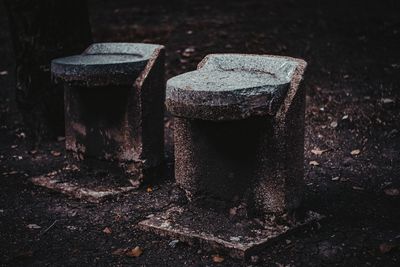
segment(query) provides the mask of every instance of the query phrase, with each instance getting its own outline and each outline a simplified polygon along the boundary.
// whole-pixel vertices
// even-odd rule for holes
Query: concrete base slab
[[[140,186],[135,184],[123,186],[115,184],[105,183],[100,179],[96,179],[96,177],[89,177],[85,179],[66,179],[71,177],[70,173],[66,178],[65,174],[60,171],[55,171],[47,174],[31,178],[29,179],[33,184],[47,188],[74,198],[85,200],[94,203],[98,203],[102,201],[130,191],[135,190]]]
[[[312,211],[307,212],[305,216],[302,220],[290,225],[278,224],[273,217],[270,221],[262,222],[256,219],[251,220],[247,219],[236,219],[230,215],[208,210],[202,210],[198,208],[187,208],[175,206],[162,213],[157,214],[139,223],[139,227],[143,230],[150,231],[163,236],[168,236],[193,245],[199,245],[206,250],[225,254],[237,259],[247,259],[272,242],[297,229],[313,222],[318,221],[324,217]]]

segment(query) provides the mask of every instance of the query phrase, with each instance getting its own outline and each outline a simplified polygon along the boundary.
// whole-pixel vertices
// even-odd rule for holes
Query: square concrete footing
[[[271,221],[262,222],[256,219],[236,219],[228,214],[222,214],[219,212],[193,207],[188,208],[176,206],[164,212],[155,215],[139,223],[139,227],[143,230],[148,231],[164,236],[168,236],[174,238],[191,245],[199,245],[207,251],[222,253],[231,257],[245,260],[273,242],[300,228],[304,227],[322,219],[324,217],[312,211],[307,212],[302,220],[292,224],[279,224],[271,217]]]
[[[135,181],[130,181],[122,176],[116,176],[112,174],[104,172],[102,173],[91,172],[67,169],[67,170],[63,169],[55,171],[42,175],[30,178],[30,181],[34,184],[68,196],[77,199],[83,200],[94,203],[99,203],[107,199],[113,198],[125,193],[132,191],[137,190],[139,186],[139,182]]]

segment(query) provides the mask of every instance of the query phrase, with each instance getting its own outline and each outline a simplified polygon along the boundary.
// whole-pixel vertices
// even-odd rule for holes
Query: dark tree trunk
[[[80,53],[91,43],[91,33],[88,15],[87,4],[86,0],[4,0],[7,11],[16,60],[16,101],[23,118],[27,132],[36,144],[44,138],[50,138],[64,134],[63,89],[51,84],[50,69],[50,61],[55,58]]]

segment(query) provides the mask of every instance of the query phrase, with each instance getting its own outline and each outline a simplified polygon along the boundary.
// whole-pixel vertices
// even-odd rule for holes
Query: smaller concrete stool
[[[55,82],[64,83],[65,93],[66,149],[79,161],[104,163],[108,162],[120,166],[129,178],[141,181],[145,178],[156,175],[163,160],[163,118],[165,94],[164,71],[164,47],[160,45],[133,43],[98,43],[91,46],[80,55],[57,59],[53,60],[51,66],[52,76]]]
[[[234,206],[238,203],[245,203],[249,214],[256,216],[264,214],[281,214],[291,212],[300,206],[303,194],[304,124],[305,90],[299,86],[306,64],[303,60],[286,57],[259,55],[225,54],[208,55],[200,63],[197,70],[168,79],[166,106],[174,117],[175,159],[175,179],[191,201],[204,205],[221,203],[225,206]]]

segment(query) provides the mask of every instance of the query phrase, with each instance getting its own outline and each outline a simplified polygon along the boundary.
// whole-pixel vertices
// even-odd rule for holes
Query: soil
[[[308,63],[305,82],[307,88],[306,135],[305,159],[307,191],[304,205],[328,218],[315,227],[304,229],[269,247],[248,262],[218,257],[195,246],[190,246],[140,230],[137,223],[151,214],[165,210],[179,198],[169,174],[158,182],[99,204],[75,200],[33,185],[28,181],[29,177],[47,173],[63,167],[65,156],[63,141],[49,141],[34,149],[27,138],[14,104],[14,64],[4,7],[0,4],[0,123],[0,189],[0,264],[6,266],[143,266],[201,266],[217,264],[221,266],[336,266],[400,266],[400,132],[400,49],[400,4],[397,0],[377,1],[317,1],[313,0],[229,1],[190,1],[176,0],[167,2],[159,0],[137,1],[119,0],[113,1],[89,0],[91,22],[95,41],[151,42],[167,45],[167,78],[196,68],[196,64],[207,54],[225,52],[272,54],[304,58]],[[167,163],[171,168],[173,160],[171,133],[172,123],[167,114],[166,121]],[[139,257],[130,257],[120,252],[138,246],[144,251]]]

